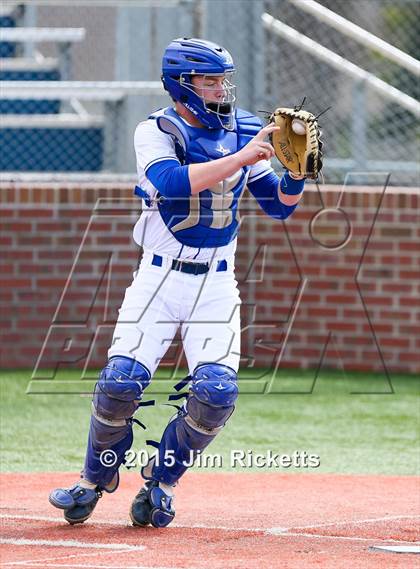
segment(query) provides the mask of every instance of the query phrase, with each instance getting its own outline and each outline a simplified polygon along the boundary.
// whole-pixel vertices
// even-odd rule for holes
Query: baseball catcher
[[[132,426],[135,414],[161,360],[179,328],[188,366],[188,377],[184,380],[185,400],[155,443],[157,449],[141,472],[144,482],[131,504],[130,519],[135,526],[165,527],[175,518],[174,494],[177,483],[195,459],[222,430],[234,411],[238,393],[237,377],[240,359],[240,296],[234,271],[235,252],[240,221],[239,210],[240,199],[246,187],[266,214],[282,221],[294,212],[303,193],[306,177],[316,178],[321,167],[319,134],[315,116],[299,109],[276,109],[269,125],[264,126],[261,119],[235,105],[234,64],[230,53],[217,44],[199,39],[179,38],[170,43],[163,56],[162,81],[172,100],[168,107],[156,110],[136,127],[134,138],[138,178],[135,195],[142,199],[142,213],[134,228],[134,241],[144,249],[141,263],[125,293],[106,362],[94,390],[87,447],[82,474],[70,488],[58,488],[50,494],[50,504],[64,511],[64,517],[71,524],[82,523],[90,517],[102,493],[115,491],[119,483],[119,469],[133,440]],[[279,177],[270,162],[275,152],[286,169]]]

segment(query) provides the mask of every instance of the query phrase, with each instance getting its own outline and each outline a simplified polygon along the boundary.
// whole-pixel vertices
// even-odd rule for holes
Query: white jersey
[[[157,207],[149,208],[142,202],[143,211],[134,228],[133,235],[135,242],[147,250],[176,258],[192,260],[199,262],[206,262],[217,259],[225,259],[233,257],[235,253],[237,240],[236,238],[226,245],[216,248],[196,248],[184,245],[175,238],[166,226],[162,219]],[[138,177],[138,185],[153,198],[156,194],[157,190],[146,177],[145,172],[150,165],[169,158],[178,160],[175,150],[175,144],[171,136],[160,131],[155,120],[151,119],[139,123],[136,129],[134,137]],[[250,182],[255,181],[273,171],[269,161],[261,160],[251,168],[248,180]]]

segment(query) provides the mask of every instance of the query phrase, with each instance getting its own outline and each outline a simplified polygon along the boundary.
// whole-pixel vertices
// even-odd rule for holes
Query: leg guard
[[[225,424],[234,410],[234,405],[238,395],[237,376],[232,368],[219,364],[203,364],[197,368],[192,376],[189,394],[185,404],[176,417],[171,420],[164,432],[156,454],[142,472],[143,477],[170,485],[174,485],[193,462],[200,452],[206,448]]]
[[[83,473],[83,477],[95,484],[101,490],[114,491],[118,485],[118,470],[124,459],[126,451],[131,447],[133,438],[132,429],[132,418],[140,403],[144,390],[149,384],[151,379],[149,371],[140,363],[135,360],[121,356],[114,356],[109,360],[108,364],[102,371],[93,396],[92,414],[86,455]]]

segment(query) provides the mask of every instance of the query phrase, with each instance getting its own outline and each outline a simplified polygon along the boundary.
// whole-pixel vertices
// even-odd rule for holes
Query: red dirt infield
[[[49,490],[59,486],[70,486],[78,475],[54,472],[30,474],[0,474],[0,489],[2,532],[0,541],[1,567],[116,569],[312,569],[419,568],[419,555],[370,551],[369,547],[375,545],[419,545],[420,482],[416,477],[336,475],[329,474],[219,473],[188,472],[175,490],[177,515],[172,525],[163,529],[131,527],[128,516],[129,507],[142,482],[138,474],[123,472],[120,488],[112,495],[104,494],[91,519],[81,525],[69,526],[64,520],[60,511],[53,508],[48,501]]]

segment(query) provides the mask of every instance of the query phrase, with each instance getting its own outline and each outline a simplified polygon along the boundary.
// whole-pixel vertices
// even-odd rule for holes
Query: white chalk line
[[[353,525],[386,521],[392,521],[402,519],[419,519],[420,515],[397,515],[395,516],[387,516],[375,518],[371,518],[355,520],[348,520],[307,525],[299,526],[293,526],[289,529],[313,529],[331,526]]]
[[[416,519],[420,517],[417,515],[402,515],[398,516],[394,516],[337,522],[323,524],[304,526],[295,526],[288,528],[281,527],[265,528],[236,528],[221,526],[210,526],[202,524],[180,525],[171,525],[171,527],[190,529],[200,529],[219,530],[235,532],[239,532],[262,533],[266,535],[282,537],[301,537],[317,539],[372,542],[407,544],[415,545],[417,542],[402,540],[386,539],[374,537],[370,538],[354,536],[339,536],[293,531],[299,529],[312,529],[320,527],[354,524],[372,523],[376,521],[382,521],[402,519]],[[18,519],[53,522],[63,523],[63,518],[59,517],[35,516],[27,516],[8,514],[0,514],[0,519]],[[91,525],[114,525],[128,527],[132,527],[131,523],[119,521],[114,522],[102,520],[99,520]],[[129,547],[137,547],[126,544],[125,551],[130,551]],[[116,544],[121,548],[118,550],[123,551],[124,544]],[[111,548],[113,544],[108,544]],[[52,542],[55,544],[60,542]]]
[[[115,569],[115,563],[111,566],[100,565],[100,566],[87,565],[86,563],[80,564],[74,564],[70,565],[57,563],[52,563],[61,560],[68,560],[72,558],[77,558],[78,561],[82,557],[105,555],[116,553],[120,555],[126,553],[132,553],[131,549],[126,551],[120,549],[116,550],[94,551],[87,553],[80,553],[69,555],[69,554],[52,557],[51,556],[37,559],[6,562],[0,565],[1,566],[10,566],[43,567],[47,569],[51,567],[97,567]],[[155,566],[151,567],[141,566],[130,567],[124,562],[124,569],[182,569],[184,568],[166,567],[159,567]],[[187,568],[191,569],[195,568]]]
[[[105,543],[95,542],[87,543],[76,540],[52,540],[36,539],[14,538],[0,538],[0,544],[9,544],[19,546],[40,546],[63,547],[75,547],[85,549],[103,549],[119,551],[143,551],[147,548],[143,545],[133,545],[121,543]]]
[[[252,529],[248,528],[235,528],[224,526],[210,526],[203,524],[194,524],[186,525],[173,522],[175,523],[171,523],[171,528],[192,529],[211,529],[229,531],[231,531],[265,532],[267,528],[256,528]],[[66,523],[63,517],[54,517],[30,515],[30,516],[15,514],[0,514],[0,519],[17,519],[39,521],[44,521],[54,523]],[[102,520],[91,520],[83,525],[85,526],[104,525],[119,526],[132,528],[133,526],[129,520],[125,521],[118,520],[114,521]]]
[[[172,523],[171,527],[191,529],[211,529],[229,531],[240,531],[257,532],[277,534],[285,533],[294,530],[314,529],[332,526],[355,525],[370,523],[392,521],[403,519],[419,519],[420,515],[397,515],[353,520],[346,520],[323,523],[298,526],[263,528],[251,528],[219,526],[210,526],[203,524],[193,524],[187,525]],[[44,521],[54,523],[62,523],[65,521],[63,517],[54,517],[33,515],[11,514],[0,514],[0,519],[16,519],[40,521]],[[113,521],[103,520],[91,520],[85,525],[108,525],[128,527],[132,527],[131,522],[118,520]]]
[[[76,567],[80,567],[88,569],[115,569],[115,565],[90,565],[85,563],[81,564],[73,563],[70,566],[66,563],[49,563],[45,566],[45,562],[39,563],[28,561],[20,561],[15,563],[14,567],[18,566],[23,567],[43,567],[44,569],[48,569],[54,567],[66,567],[69,569],[73,569]],[[196,569],[193,567],[158,567],[155,565],[124,565],[124,569]],[[5,567],[11,564],[9,563],[2,563],[0,567]]]
[[[290,536],[295,537],[301,537],[319,539],[339,540],[354,541],[377,542],[391,543],[416,545],[420,543],[420,542],[406,541],[390,539],[384,539],[375,537],[369,538],[365,537],[349,536],[341,536],[318,534],[299,532],[286,531],[286,532],[277,531],[277,530],[282,528],[271,528],[275,531],[269,530],[265,532],[268,535],[272,535],[288,537]]]
[[[57,561],[77,557],[78,559],[82,557],[86,557],[94,555],[97,556],[107,554],[112,554],[115,550],[108,550],[102,551],[95,550],[88,553],[82,553],[61,555],[53,557],[49,556],[45,558],[40,558],[36,559],[6,562],[2,565],[8,565],[12,566],[17,565],[23,565],[43,563],[53,561]],[[121,553],[121,550],[116,550],[115,552]]]

